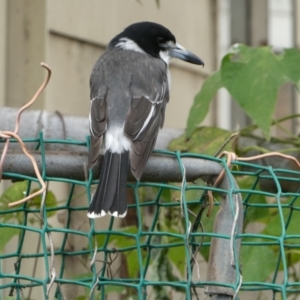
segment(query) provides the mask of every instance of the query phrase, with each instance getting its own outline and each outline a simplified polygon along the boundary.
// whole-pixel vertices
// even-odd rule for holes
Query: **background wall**
[[[50,65],[53,71],[52,79],[49,85],[34,107],[74,115],[87,116],[89,103],[89,77],[93,65],[112,37],[134,22],[149,20],[163,24],[174,33],[178,41],[205,61],[205,67],[201,68],[176,60],[171,61],[172,86],[170,102],[168,106],[165,126],[180,128],[184,128],[190,107],[205,78],[219,65],[222,56],[232,43],[241,42],[252,45],[271,44],[277,46],[287,47],[300,44],[300,0],[191,0],[187,1],[177,0],[159,0],[159,7],[154,0],[91,0],[87,2],[82,0],[0,0],[0,74],[2,79],[0,83],[0,104],[17,107],[29,100],[44,77],[44,71],[39,66],[39,61],[44,61]],[[218,97],[219,101],[213,103],[211,111],[204,123],[217,125],[226,128],[234,128],[238,124],[242,127],[247,120],[244,115],[225,93],[221,92]],[[293,109],[291,104],[287,109]]]
[[[109,41],[131,23],[146,20],[162,23],[174,33],[178,42],[195,53],[205,61],[205,68],[201,68],[174,60],[171,64],[172,83],[171,98],[166,117],[166,126],[183,128],[194,96],[199,90],[204,78],[214,69],[215,49],[213,36],[214,32],[213,1],[189,1],[182,5],[182,0],[161,0],[159,8],[154,1],[147,1],[91,0],[87,2],[80,0],[68,0],[64,1],[54,0],[13,0],[1,3],[7,3],[6,12],[6,45],[7,53],[0,53],[1,58],[6,57],[6,66],[5,75],[7,84],[2,89],[6,105],[18,107],[31,97],[43,77],[43,71],[39,67],[39,62],[44,61],[51,66],[53,73],[52,79],[47,89],[34,107],[54,111],[59,109],[60,113],[84,116],[88,116],[89,98],[89,77],[93,65],[104,50]]]

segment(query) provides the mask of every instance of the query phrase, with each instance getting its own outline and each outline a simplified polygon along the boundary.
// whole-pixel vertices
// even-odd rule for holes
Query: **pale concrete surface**
[[[141,1],[141,5],[137,0],[123,1],[90,1],[88,5],[83,5],[82,0],[62,1],[47,1],[47,27],[49,34],[48,42],[47,61],[53,69],[53,77],[47,92],[45,107],[50,111],[59,108],[62,113],[72,113],[83,116],[87,114],[89,103],[89,76],[93,65],[111,38],[120,32],[127,26],[132,23],[144,20],[154,21],[162,24],[169,28],[175,35],[178,42],[201,57],[205,62],[205,69],[175,60],[171,64],[171,98],[167,110],[165,125],[169,127],[181,128],[185,127],[189,111],[195,95],[199,90],[204,78],[213,70],[214,50],[211,40],[213,25],[210,11],[211,5],[209,1],[190,1],[183,4],[178,0],[161,1],[161,5],[158,9],[154,1]]]

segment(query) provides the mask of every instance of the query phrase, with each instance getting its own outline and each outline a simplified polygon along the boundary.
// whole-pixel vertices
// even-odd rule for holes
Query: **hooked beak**
[[[169,55],[172,57],[177,58],[190,63],[204,66],[204,62],[201,59],[191,52],[190,52],[180,45],[179,44],[175,44],[174,46],[169,48]]]

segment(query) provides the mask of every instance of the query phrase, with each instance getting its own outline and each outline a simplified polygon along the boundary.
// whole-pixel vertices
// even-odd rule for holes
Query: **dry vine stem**
[[[46,186],[41,176],[36,162],[33,157],[27,150],[25,145],[22,141],[18,134],[19,129],[20,125],[20,121],[22,113],[34,103],[38,97],[46,87],[50,79],[51,75],[51,71],[50,67],[46,64],[42,62],[41,66],[47,70],[47,76],[44,81],[31,100],[27,103],[19,110],[17,115],[15,128],[14,132],[8,131],[0,131],[0,137],[6,139],[0,162],[0,181],[2,177],[2,172],[5,158],[9,145],[10,138],[15,138],[21,147],[24,153],[31,161],[35,172],[41,186],[40,190],[18,201],[13,202],[8,205],[10,207],[16,206],[26,202],[36,196],[40,195],[46,190]]]
[[[268,153],[245,158],[243,157],[238,157],[235,153],[226,151],[223,151],[218,157],[218,158],[222,158],[223,156],[227,156],[227,164],[228,168],[232,168],[232,161],[250,161],[268,157],[272,157],[274,156],[279,157],[293,161],[298,167],[300,170],[300,164],[298,160],[295,157],[277,152],[272,152]],[[209,208],[206,216],[210,216],[213,206],[213,196],[212,191],[208,191],[209,203]],[[223,178],[225,174],[225,169],[223,169],[217,178],[213,186],[215,187],[219,185]]]

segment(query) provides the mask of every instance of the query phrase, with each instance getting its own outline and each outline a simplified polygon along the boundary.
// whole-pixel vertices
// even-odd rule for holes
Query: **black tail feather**
[[[88,210],[88,216],[91,218],[101,217],[107,214],[110,214],[117,217],[125,217],[127,210],[126,186],[127,180],[127,175],[129,163],[129,152],[127,151],[120,154],[111,152],[112,151],[107,150],[104,157],[103,162],[99,183]]]

